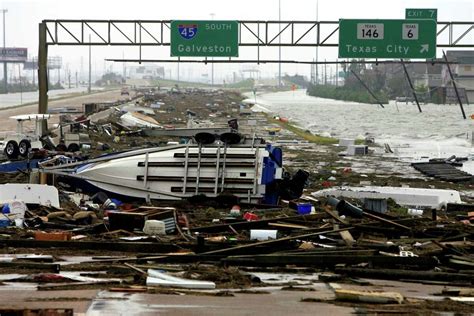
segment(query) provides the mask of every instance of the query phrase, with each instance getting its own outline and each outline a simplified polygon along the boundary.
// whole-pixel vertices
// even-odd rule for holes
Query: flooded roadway
[[[407,161],[417,160],[427,158],[444,158],[454,155],[461,157],[469,156],[471,152],[471,133],[474,129],[474,121],[469,117],[474,111],[474,105],[464,105],[468,119],[463,120],[459,105],[447,105],[425,104],[421,105],[423,112],[419,113],[416,104],[396,103],[392,101],[383,108],[376,104],[366,104],[319,98],[306,95],[306,90],[261,94],[256,97],[257,105],[254,109],[263,110],[289,118],[291,122],[316,134],[330,136],[338,138],[357,138],[374,137],[376,142],[381,145],[386,143],[390,145],[396,156]],[[468,171],[474,171],[474,167],[467,163],[466,167]],[[249,101],[254,102],[253,94],[248,94]]]
[[[16,93],[0,94],[0,109],[16,106],[24,104],[28,104],[34,102],[38,102],[39,92],[37,91],[32,91],[30,92]],[[56,90],[52,90],[48,91],[48,96],[50,100],[60,98],[66,95],[77,93],[87,92],[87,87],[80,87],[76,88],[64,89]]]

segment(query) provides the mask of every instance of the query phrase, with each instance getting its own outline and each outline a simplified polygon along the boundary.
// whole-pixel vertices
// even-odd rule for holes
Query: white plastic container
[[[272,239],[277,239],[277,230],[267,230],[253,229],[251,230],[250,231],[250,240],[255,240],[262,241]]]
[[[355,144],[355,140],[353,139],[346,139],[342,138],[340,139],[339,140],[339,146],[342,147],[348,147]]]
[[[144,225],[143,232],[148,235],[165,235],[166,233],[165,228],[165,224],[163,221],[155,220],[147,220]]]
[[[349,145],[347,148],[347,155],[351,156],[362,155],[367,155],[368,153],[368,146],[364,145]]]
[[[407,211],[408,214],[414,216],[423,216],[423,210],[421,209],[417,209],[409,208]]]

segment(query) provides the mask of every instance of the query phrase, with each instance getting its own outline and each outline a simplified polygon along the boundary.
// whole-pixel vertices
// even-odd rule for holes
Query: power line
[[[351,63],[360,64],[399,64],[402,63],[398,60],[364,60],[342,61],[309,61],[287,60],[234,60],[230,59],[226,60],[215,60],[204,59],[200,60],[196,59],[193,60],[189,59],[188,60],[179,58],[179,61],[174,59],[119,59],[112,58],[104,60],[108,61],[119,62],[129,62],[152,63],[174,63],[178,62],[183,63],[205,63],[203,64],[212,63],[252,63],[263,64],[276,63],[299,64],[353,64]],[[444,61],[434,61],[404,61],[405,64],[448,64]],[[456,62],[449,62],[449,64],[459,64]]]

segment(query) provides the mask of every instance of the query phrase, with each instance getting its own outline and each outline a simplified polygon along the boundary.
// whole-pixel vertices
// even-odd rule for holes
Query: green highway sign
[[[339,58],[395,58],[428,59],[436,57],[436,21],[427,19],[384,20],[371,19],[367,20],[351,19],[340,19],[339,24]]]
[[[209,20],[175,20],[171,22],[171,56],[175,56],[180,57],[184,56],[205,57],[238,57],[238,43],[239,25],[237,21]]]
[[[405,11],[405,18],[408,19],[432,19],[436,21],[437,19],[437,9],[423,9],[407,8]]]

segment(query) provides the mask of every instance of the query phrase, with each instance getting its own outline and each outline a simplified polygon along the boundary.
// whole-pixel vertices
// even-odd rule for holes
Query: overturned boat
[[[165,200],[177,200],[203,194],[209,197],[216,197],[222,194],[236,195],[242,201],[275,204],[280,196],[296,195],[301,194],[307,177],[305,173],[299,173],[299,186],[289,178],[285,178],[282,166],[282,152],[280,148],[266,144],[261,140],[251,140],[240,142],[233,133],[227,133],[225,141],[214,142],[213,135],[201,135],[198,143],[194,143],[129,151],[101,157],[87,161],[50,167],[42,167],[42,172],[64,176],[75,179],[75,186],[86,192],[94,193],[102,191],[125,198],[133,198]],[[291,188],[285,188],[286,181]]]

